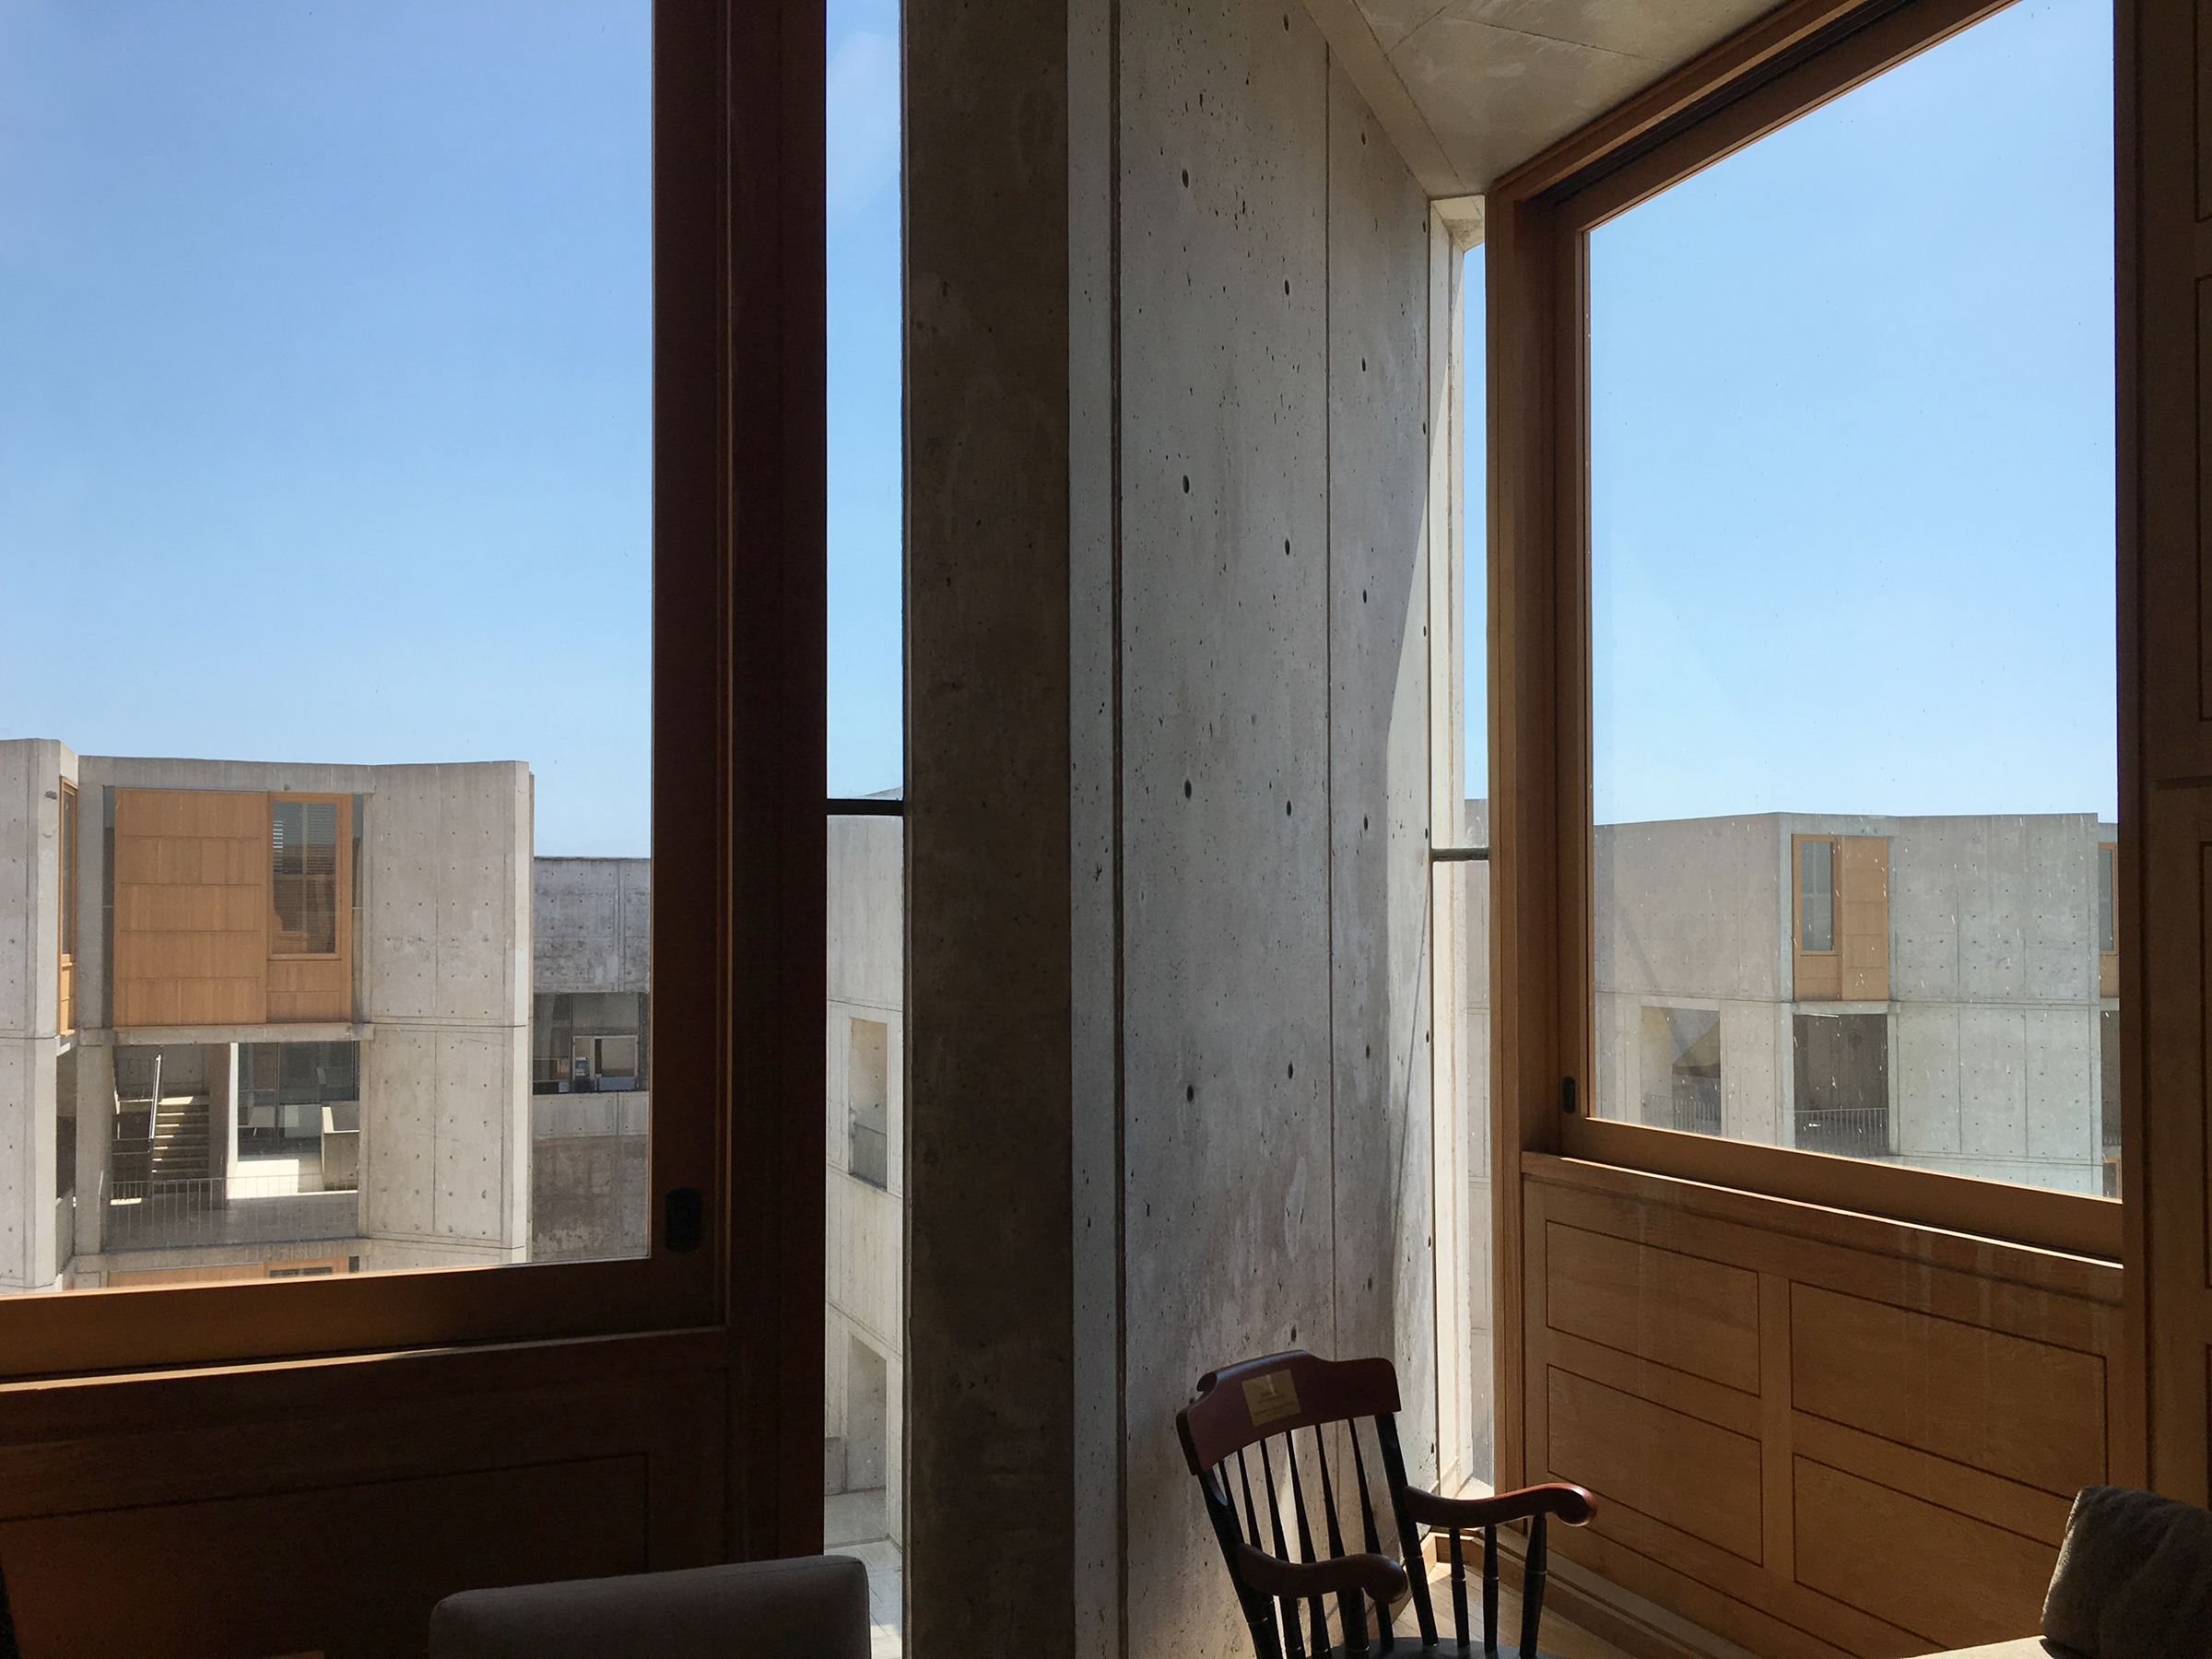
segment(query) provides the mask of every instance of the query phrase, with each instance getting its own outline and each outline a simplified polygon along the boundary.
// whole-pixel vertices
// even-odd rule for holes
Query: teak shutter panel
[[[1836,928],[1841,968],[1841,1000],[1851,1002],[1886,1002],[1888,998],[1888,922],[1886,837],[1845,837],[1837,839]]]
[[[268,796],[257,792],[117,790],[115,802],[113,1025],[120,1029],[263,1024],[265,1018]]]

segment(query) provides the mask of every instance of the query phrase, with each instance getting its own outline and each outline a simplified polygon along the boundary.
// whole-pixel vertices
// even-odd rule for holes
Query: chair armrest
[[[1353,1554],[1312,1563],[1287,1562],[1241,1542],[1237,1547],[1237,1568],[1250,1587],[1265,1594],[1299,1600],[1356,1589],[1387,1606],[1407,1591],[1406,1575],[1397,1563],[1380,1554]]]
[[[1419,1488],[1406,1488],[1406,1510],[1415,1522],[1437,1528],[1470,1529],[1493,1526],[1540,1514],[1556,1516],[1568,1524],[1583,1525],[1591,1520],[1594,1512],[1593,1494],[1576,1485],[1550,1483],[1480,1499],[1447,1499]]]

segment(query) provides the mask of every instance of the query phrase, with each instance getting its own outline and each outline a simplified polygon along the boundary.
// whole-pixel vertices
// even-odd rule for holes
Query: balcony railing
[[[1842,1156],[1877,1159],[1890,1157],[1889,1115],[1887,1106],[1865,1108],[1822,1108],[1797,1112],[1794,1118],[1795,1144],[1799,1149]]]
[[[265,1177],[241,1176],[170,1181],[118,1181],[111,1186],[106,1206],[106,1251],[122,1251],[344,1239],[359,1235],[357,1192],[299,1193],[296,1176]]]

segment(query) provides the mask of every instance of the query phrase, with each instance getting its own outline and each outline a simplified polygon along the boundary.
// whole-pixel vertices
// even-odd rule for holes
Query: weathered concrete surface
[[[380,1242],[376,1266],[524,1260],[530,1244],[530,1066],[532,856],[531,781],[522,762],[378,768],[365,827],[360,1002],[378,1036],[362,1049],[362,1228]]]
[[[531,1261],[566,1261],[641,1257],[649,1253],[649,1136],[610,1134],[537,1136],[532,1144]],[[618,1100],[620,1096],[580,1098]]]
[[[1771,0],[1677,0],[1665,6],[1629,0],[1306,0],[1406,155],[1416,158],[1424,186],[1438,196],[1486,190],[1495,179],[1772,9]]]
[[[1637,1117],[1641,1015],[1647,1000],[1718,1010],[1722,1023],[1723,1133],[1735,1138],[1789,1145],[1794,1119],[1791,837],[1801,834],[1879,836],[1888,843],[1888,1002],[1864,1007],[1889,1018],[1888,1100],[1894,1156],[1910,1166],[2085,1192],[2102,1192],[2102,1072],[2097,946],[2097,846],[2118,841],[2118,828],[2084,814],[1899,818],[1784,814],[1599,827],[1594,852],[1599,1112]]]
[[[30,738],[0,743],[0,1292],[53,1286],[57,1270],[56,1147],[61,875],[59,785],[76,775],[76,757],[56,741]]]
[[[907,763],[909,1131],[906,1641],[913,1653],[1012,1653],[1058,1659],[1072,1653],[1073,1391],[1070,1066],[1070,861],[1068,12],[1049,7],[980,7],[961,0],[912,0],[902,16],[906,98]]]
[[[1296,8],[1124,4],[1115,39],[1100,8],[1077,6],[1053,38],[951,8],[910,11],[910,1017],[909,1635],[916,1647],[1230,1654],[1247,1644],[1173,1436],[1172,1416],[1204,1369],[1288,1345],[1398,1359],[1415,1461],[1434,1466],[1424,929],[1428,716],[1424,541],[1429,229],[1420,194]],[[1063,107],[1081,117],[1069,152],[1050,152]]]
[[[649,991],[651,981],[651,860],[641,858],[541,857],[533,860],[532,920],[532,982],[535,994]]]
[[[905,1171],[904,827],[897,818],[839,817],[829,819],[828,996],[825,1041],[828,1248],[825,1323],[825,1436],[848,1447],[847,1484],[852,1489],[884,1485],[887,1535],[903,1543],[905,1336],[902,1306]],[[869,1118],[880,1107],[885,1137],[885,1184],[880,1188],[851,1171],[852,1124],[857,1109]],[[853,1422],[847,1413],[857,1400],[865,1421]]]

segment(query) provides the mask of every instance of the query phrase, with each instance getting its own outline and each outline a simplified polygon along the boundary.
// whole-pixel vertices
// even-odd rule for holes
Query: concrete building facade
[[[825,1452],[826,1536],[832,1546],[884,1537],[903,1543],[904,1357],[903,1241],[906,1202],[903,832],[900,819],[886,817],[832,817],[829,821],[828,1004],[826,1027],[827,1259],[825,1347]]]
[[[533,888],[532,1228],[534,1260],[575,1260],[642,1255],[649,1250],[651,1004],[651,860],[641,858],[536,858]]]
[[[2091,1194],[2112,1192],[2118,1151],[2117,956],[2112,911],[2118,829],[2089,815],[1889,817],[1772,814],[1599,827],[1594,850],[1598,1065],[1595,1108],[1604,1116]]]
[[[0,742],[0,1292],[643,1253],[650,1106],[650,879],[646,860],[533,859],[531,773],[523,762],[377,767],[81,757],[52,739]]]

